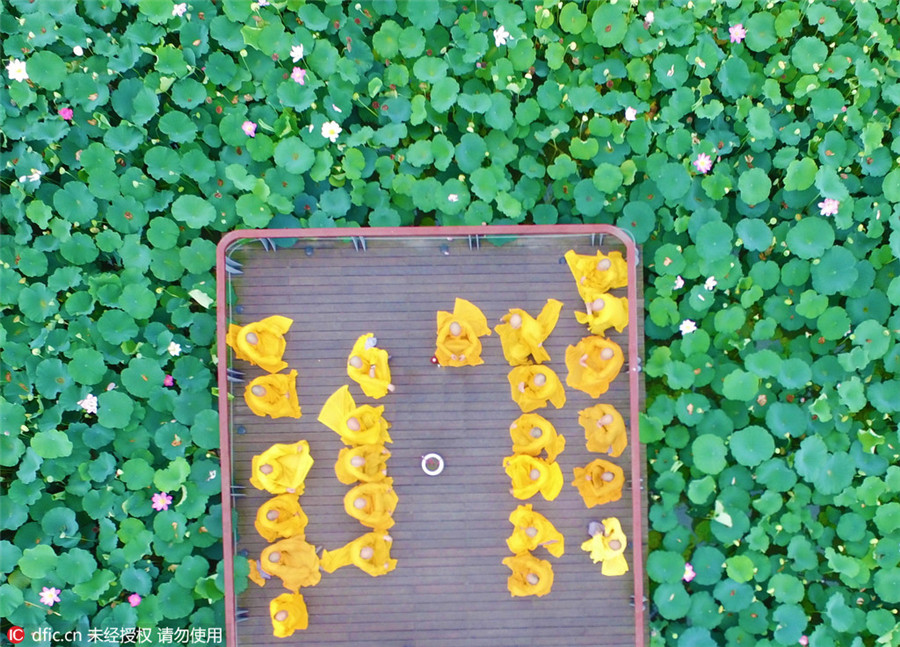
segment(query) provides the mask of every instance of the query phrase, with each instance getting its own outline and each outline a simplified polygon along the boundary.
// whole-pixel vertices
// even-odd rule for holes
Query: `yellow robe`
[[[267,491],[273,494],[281,494],[288,493],[298,495],[302,494],[305,488],[304,481],[314,461],[310,454],[309,445],[305,439],[292,444],[275,444],[261,454],[253,457],[251,465],[252,472],[250,483],[258,489]],[[274,469],[268,474],[261,472],[262,465],[269,465]]]
[[[620,456],[627,446],[628,436],[623,416],[610,404],[598,404],[579,412],[579,422],[583,427],[585,431],[586,444],[588,451],[599,453],[607,453],[613,457]],[[607,424],[601,424],[602,419],[608,415],[612,417],[612,421]]]
[[[390,452],[382,445],[361,445],[356,447],[341,449],[335,467],[335,473],[340,483],[351,484],[358,481],[363,482],[376,482],[386,479],[386,462],[390,456]],[[354,458],[365,460],[364,464],[356,467],[353,463]]]
[[[548,519],[538,512],[533,511],[531,504],[518,506],[510,515],[509,520],[514,526],[513,532],[507,540],[507,544],[511,552],[519,554],[534,550],[541,546],[547,549],[550,554],[556,557],[564,555],[564,537],[553,525]]]
[[[308,517],[303,511],[300,505],[297,494],[282,494],[272,498],[263,504],[258,510],[255,521],[255,526],[260,535],[270,543],[280,538],[299,537],[303,538],[308,521]],[[275,511],[279,516],[273,520],[268,518],[269,513]]]
[[[281,359],[287,345],[283,335],[288,331],[294,321],[286,317],[275,315],[242,327],[231,323],[226,336],[226,343],[233,348],[236,357],[250,362],[271,373],[277,373],[289,365]],[[253,344],[246,339],[249,332],[257,335],[257,343]]]
[[[347,371],[349,377],[358,383],[367,396],[377,399],[383,397],[389,392],[391,384],[391,374],[388,362],[388,351],[375,347],[366,347],[366,341],[375,336],[371,332],[359,337],[355,343],[348,358]],[[362,360],[362,368],[356,368],[350,364],[350,359],[355,356]]]
[[[628,302],[626,297],[616,297],[608,294],[604,294],[597,298],[604,300],[604,305],[602,309],[597,310],[592,307],[591,313],[576,311],[575,316],[579,323],[588,325],[591,333],[597,335],[604,335],[607,328],[614,327],[617,332],[622,333],[628,322]]]
[[[563,303],[554,299],[549,299],[536,319],[522,309],[510,309],[509,313],[502,317],[502,323],[494,327],[501,340],[504,356],[511,366],[532,364],[532,358],[535,364],[540,364],[551,359],[544,347],[543,343],[551,333],[556,326]],[[516,329],[510,324],[510,320],[514,314],[518,314],[522,320],[521,325]]]
[[[558,409],[565,405],[566,399],[565,391],[559,378],[553,370],[545,366],[519,366],[513,368],[508,375],[512,398],[520,407],[523,412],[529,412],[547,406],[548,400]],[[534,382],[534,377],[539,374],[545,375],[546,381],[542,386],[537,386]]]
[[[565,253],[565,259],[574,278],[579,293],[585,302],[590,302],[612,289],[626,287],[628,278],[627,264],[620,251],[612,251],[608,256],[599,251],[594,255],[577,255],[572,249]],[[609,269],[605,270],[598,269],[598,264],[607,259],[610,263]]]
[[[340,568],[352,564],[374,577],[386,574],[396,568],[397,560],[390,557],[392,538],[382,531],[374,531],[365,534],[342,547],[333,551],[324,550],[321,557],[321,567],[327,573],[331,573]],[[365,559],[360,552],[367,547],[373,551],[372,557]]]
[[[620,346],[614,342],[598,336],[588,336],[579,341],[577,345],[568,347],[566,353],[566,362],[568,373],[566,382],[568,386],[581,390],[596,398],[608,391],[610,384],[618,374],[624,363],[624,355]],[[613,354],[609,360],[602,359],[601,354],[605,348],[612,350]]]
[[[394,521],[391,516],[398,503],[398,496],[392,487],[393,481],[391,477],[375,483],[364,483],[356,486],[347,492],[344,498],[344,506],[347,514],[366,526],[375,530],[386,530],[394,525]],[[364,508],[355,508],[355,501],[360,498],[366,501]]]
[[[296,630],[304,630],[308,628],[308,612],[301,593],[283,593],[270,602],[270,614],[273,625],[273,633],[275,637],[282,638],[290,637]],[[283,611],[288,612],[288,617],[284,620],[277,620],[276,615]]]
[[[601,574],[609,576],[623,575],[629,570],[624,554],[627,544],[626,536],[617,518],[612,517],[601,520],[605,531],[596,535],[581,544],[582,550],[588,551],[594,564],[602,560]],[[610,545],[614,541],[618,541],[618,546]]]
[[[513,597],[537,596],[542,597],[551,591],[553,580],[553,573],[552,566],[549,561],[539,559],[528,553],[512,556],[503,559],[502,563],[510,568],[513,572],[508,579],[508,589]],[[528,581],[528,574],[536,575],[539,579],[534,585]]]
[[[260,571],[256,560],[250,559],[248,558],[249,567],[249,571],[248,578],[259,586],[264,587],[267,580],[265,579]]]
[[[578,467],[574,468],[574,480],[572,484],[578,489],[584,500],[585,505],[589,508],[611,502],[618,501],[621,497],[624,484],[624,471],[616,465],[603,459],[596,459],[582,468]],[[607,472],[612,474],[612,481],[606,481],[602,477]]]
[[[269,545],[262,551],[261,560],[262,568],[268,573],[282,579],[285,588],[296,593],[302,587],[315,586],[320,580],[319,559],[315,551],[315,547],[304,539],[295,537],[281,540]],[[280,553],[279,561],[272,561],[275,552]]]
[[[392,442],[388,430],[390,425],[383,417],[384,406],[374,407],[370,405],[357,406],[350,392],[349,387],[345,385],[333,393],[327,400],[318,417],[319,421],[337,433],[345,444],[350,446],[383,444]],[[359,424],[359,430],[353,430],[347,425],[351,418],[355,418]]]
[[[562,489],[563,481],[562,473],[558,463],[545,461],[531,456],[517,454],[504,458],[503,464],[505,470],[512,482],[511,494],[516,498],[522,500],[527,499],[540,492],[546,500],[551,501],[557,497]]]
[[[435,356],[441,366],[476,366],[484,363],[481,358],[482,346],[479,337],[491,334],[486,317],[478,307],[465,299],[456,298],[453,313],[442,311],[437,311],[437,338]],[[459,335],[453,335],[450,330],[451,326],[454,322],[459,324],[461,331]]]
[[[523,414],[510,425],[510,435],[513,442],[512,451],[517,454],[523,454],[531,456],[539,456],[546,449],[548,462],[552,462],[564,450],[566,442],[565,437],[558,434],[552,424],[540,415],[533,413]],[[535,436],[538,431],[539,435]]]
[[[244,396],[246,404],[257,416],[269,416],[274,419],[283,417],[300,418],[302,414],[297,395],[296,384],[297,370],[292,370],[287,374],[271,374],[258,377],[251,381],[245,389]],[[252,391],[255,386],[262,386],[265,390],[265,394],[260,396],[255,395]]]

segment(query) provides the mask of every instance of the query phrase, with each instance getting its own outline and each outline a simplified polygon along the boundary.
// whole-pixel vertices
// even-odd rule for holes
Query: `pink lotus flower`
[[[693,165],[699,173],[704,174],[708,173],[711,169],[713,164],[710,156],[704,153],[699,153],[697,159],[692,162]]]
[[[840,202],[835,199],[827,198],[817,204],[820,209],[820,215],[825,216],[832,216],[837,214],[838,212]]]
[[[729,28],[730,41],[733,43],[740,43],[746,36],[746,31],[741,22],[735,25]]]
[[[696,574],[691,564],[686,562],[685,567],[685,571],[683,577],[683,581],[688,582],[692,581],[695,578]]]
[[[185,13],[187,9],[187,3],[178,3],[173,6],[172,13],[173,17],[182,17]]]
[[[299,67],[294,67],[291,74],[291,78],[297,83],[301,85],[305,85],[305,78],[307,71]]]
[[[251,121],[244,121],[241,127],[243,132],[249,137],[255,137],[257,126],[258,125]]]
[[[806,635],[802,635],[798,642],[799,642],[800,645],[807,646],[809,643],[808,638]]]
[[[165,493],[160,492],[152,495],[152,506],[154,510],[161,511],[167,510],[169,506],[172,502],[172,497]]]
[[[128,597],[128,601],[131,606],[134,607],[138,606],[142,600],[141,596],[137,593],[133,593]]]
[[[77,402],[78,405],[84,409],[87,413],[96,414],[98,410],[98,398],[92,394],[88,394],[85,398]]]
[[[172,375],[167,374],[164,378],[163,382],[163,386],[170,387],[174,386],[175,381]]]
[[[58,110],[58,114],[63,120],[69,121],[73,119],[74,113],[73,109],[69,107],[65,107]]]
[[[50,587],[43,587],[39,595],[41,603],[47,606],[52,607],[56,602],[60,602],[59,592],[61,594],[61,589]]]

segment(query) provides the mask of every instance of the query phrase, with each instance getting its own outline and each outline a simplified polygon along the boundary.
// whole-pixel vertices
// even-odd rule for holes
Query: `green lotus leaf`
[[[739,583],[729,578],[720,581],[714,588],[714,594],[727,612],[736,612],[746,608],[753,602],[754,596],[752,587],[745,583]]]
[[[196,196],[188,195],[182,195],[173,202],[171,210],[172,217],[190,227],[197,229],[209,225],[215,218],[215,208],[207,201]]]
[[[157,300],[155,294],[150,290],[140,285],[134,283],[130,283],[124,287],[118,301],[118,305],[122,310],[135,319],[140,320],[148,319],[153,313],[157,305]]]
[[[20,310],[27,318],[35,322],[42,322],[48,319],[59,310],[59,303],[56,298],[56,293],[48,289],[44,283],[34,282],[20,291],[18,297],[18,305]]]
[[[159,128],[162,133],[166,134],[171,141],[178,143],[192,142],[196,137],[197,127],[187,114],[173,110],[164,114],[159,121]]]
[[[817,326],[819,331],[826,340],[837,340],[850,333],[851,327],[851,321],[845,310],[837,306],[833,306],[828,308],[817,320]]]
[[[30,80],[39,86],[52,91],[59,88],[66,77],[67,71],[64,60],[51,51],[43,50],[35,53],[28,59],[26,67]]]
[[[55,507],[44,513],[40,521],[41,527],[45,534],[49,535],[53,543],[60,543],[56,540],[69,538],[78,536],[79,528],[74,511],[68,508],[62,507]]]
[[[41,458],[48,459],[66,457],[72,454],[73,445],[65,432],[54,429],[45,431],[37,432],[32,438],[30,443],[31,447]]]
[[[825,123],[831,122],[834,118],[841,114],[842,110],[845,106],[845,102],[843,96],[838,90],[831,88],[819,88],[810,92],[810,105],[814,118]]]
[[[97,320],[97,330],[106,341],[112,344],[117,345],[134,338],[139,332],[138,326],[130,315],[120,310],[108,310]]]
[[[178,457],[170,462],[167,467],[156,471],[153,482],[155,487],[162,492],[172,492],[178,489],[186,480],[190,472],[190,466],[184,458]]]
[[[742,219],[738,223],[735,229],[736,234],[741,240],[744,247],[750,251],[763,251],[769,248],[773,243],[773,237],[771,229],[761,220],[755,219]]]
[[[884,178],[882,185],[882,190],[887,200],[894,203],[900,203],[900,169],[892,169]]]
[[[695,467],[706,474],[718,474],[726,467],[727,463],[726,459],[727,451],[726,445],[720,437],[710,434],[702,434],[696,438],[692,444],[691,449]]]
[[[808,415],[798,405],[782,402],[775,402],[770,405],[766,415],[766,423],[773,434],[778,437],[795,437],[802,436],[806,431],[808,423]]]
[[[808,618],[802,606],[795,604],[782,604],[775,609],[772,615],[773,619],[777,624],[774,633],[775,638],[778,643],[784,645],[791,645],[796,644],[804,633],[808,623]]]
[[[25,248],[17,253],[18,258],[17,269],[24,275],[30,277],[38,277],[46,274],[49,266],[47,255],[39,250],[31,248]]]
[[[115,574],[109,570],[103,569],[99,569],[94,571],[90,579],[80,583],[72,587],[73,592],[82,599],[89,600],[98,600],[109,588],[116,579]]]
[[[8,583],[5,583],[0,586],[0,612],[5,618],[9,618],[17,610],[23,606],[24,596],[22,590]]]
[[[764,428],[757,426],[751,426],[734,432],[731,436],[729,442],[729,448],[736,461],[742,465],[753,467],[772,457],[776,448],[771,434]],[[735,579],[734,575],[728,574]]]
[[[750,581],[754,576],[755,566],[753,561],[747,555],[738,555],[730,557],[726,560],[726,573],[730,578],[739,583]]]
[[[874,576],[874,587],[876,593],[882,601],[892,605],[900,602],[900,568],[893,568],[884,568],[877,571]]]
[[[36,370],[35,381],[35,385],[42,395],[53,400],[63,389],[65,389],[72,384],[72,379],[68,372],[65,364],[57,358],[48,358],[39,363]]]
[[[571,34],[579,34],[584,30],[587,25],[588,20],[586,16],[579,11],[577,4],[566,4],[562,9],[559,15],[559,25],[565,31]]]
[[[602,4],[595,10],[592,19],[592,26],[595,38],[600,45],[605,48],[611,48],[621,43],[625,36],[627,24],[621,6],[610,4]]]
[[[648,575],[653,581],[662,583],[667,582],[680,582],[685,572],[685,561],[678,553],[657,550],[648,555],[647,562],[647,571]]]
[[[295,174],[303,174],[313,167],[315,156],[313,150],[300,139],[296,137],[289,137],[281,140],[276,146],[274,160],[277,165],[285,169],[288,173]]]
[[[661,616],[670,620],[674,620],[682,618],[688,613],[690,606],[690,597],[685,590],[681,583],[663,583],[654,591],[653,600]]]
[[[123,587],[127,590],[138,594],[144,596],[148,595],[152,589],[152,581],[149,573],[145,570],[137,568],[129,564],[121,571],[120,581]]]
[[[811,272],[813,288],[821,294],[829,295],[843,293],[850,289],[855,283],[859,276],[856,266],[856,259],[851,251],[845,247],[838,246],[830,248],[823,252],[819,263],[813,265]]]
[[[891,332],[874,320],[869,319],[859,324],[854,330],[852,336],[853,344],[864,349],[868,358],[871,360],[880,358],[884,356],[890,347],[891,343]]]
[[[765,171],[759,168],[753,168],[746,171],[742,172],[738,180],[738,185],[741,199],[748,205],[753,206],[762,203],[768,199],[772,185],[771,181]]]
[[[200,238],[196,238],[188,245],[179,249],[179,259],[187,271],[193,274],[201,274],[210,270],[215,264],[216,245],[210,241]]]
[[[814,160],[808,157],[803,157],[802,159],[791,161],[787,168],[784,184],[784,188],[789,191],[804,191],[813,185],[818,168]]]
[[[711,261],[723,258],[731,253],[733,248],[732,242],[733,234],[732,229],[724,222],[713,221],[705,224],[700,227],[696,234],[695,239],[698,251],[706,261]]]
[[[688,486],[688,497],[691,502],[697,505],[704,505],[710,502],[710,498],[716,491],[715,479],[708,475],[700,479],[693,479]]]
[[[90,552],[77,547],[68,549],[65,555],[65,568],[59,570],[65,579],[66,583],[76,585],[90,580],[97,568],[97,562]]]
[[[780,369],[777,378],[782,385],[788,389],[798,389],[804,387],[812,378],[812,372],[808,363],[802,359],[796,358],[789,358],[781,362]]]
[[[817,68],[823,64],[828,53],[827,45],[817,37],[809,36],[798,39],[791,49],[791,60],[794,66],[802,72],[810,74],[818,71]]]
[[[39,580],[44,578],[56,569],[59,559],[52,547],[46,544],[40,544],[33,547],[24,549],[17,565],[22,574],[34,580]]]
[[[775,17],[769,12],[763,11],[754,13],[747,21],[745,27],[747,33],[745,42],[748,49],[756,52],[760,52],[768,49],[773,46],[776,42]]]
[[[118,429],[127,426],[131,419],[132,414],[134,410],[134,401],[127,394],[116,391],[108,391],[101,393],[98,397],[98,422],[102,425],[114,429]]]
[[[846,406],[849,411],[854,412],[860,411],[866,404],[865,390],[863,384],[858,377],[854,375],[838,385],[837,390],[842,403]]]
[[[755,399],[758,394],[759,384],[759,378],[753,374],[740,369],[736,369],[724,377],[723,392],[724,396],[729,399],[743,402]]]
[[[209,574],[210,565],[207,560],[198,555],[191,555],[184,559],[178,566],[175,572],[174,580],[180,585],[186,588],[192,588],[202,578]]]

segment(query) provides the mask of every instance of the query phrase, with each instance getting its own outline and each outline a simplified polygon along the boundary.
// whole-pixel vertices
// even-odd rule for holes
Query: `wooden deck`
[[[539,495],[524,503],[511,497],[501,460],[512,452],[508,426],[521,413],[509,394],[507,366],[496,333],[484,339],[484,366],[442,369],[433,365],[436,310],[452,310],[456,296],[478,304],[493,327],[510,307],[521,307],[536,315],[549,297],[565,302],[558,326],[545,344],[552,358],[550,365],[565,383],[565,348],[587,334],[571,313],[581,304],[562,254],[569,249],[592,254],[590,235],[521,236],[501,247],[482,240],[478,249],[462,238],[366,238],[366,251],[356,250],[348,238],[301,240],[293,247],[267,251],[255,240],[233,245],[229,257],[243,264],[243,274],[230,279],[237,300],[228,306],[228,319],[242,325],[276,313],[294,318],[284,359],[299,372],[298,389],[303,418],[271,420],[254,416],[242,401],[243,386],[234,386],[229,411],[232,480],[246,495],[234,499],[237,535],[235,549],[256,558],[267,544],[252,526],[256,510],[270,496],[249,486],[251,457],[273,444],[308,439],[315,462],[299,502],[309,517],[307,541],[332,550],[368,531],[344,513],[342,499],[348,488],[335,478],[333,466],[342,445],[337,435],[315,420],[331,392],[349,382],[356,402],[384,405],[393,441],[388,469],[399,497],[392,553],[399,566],[386,576],[373,578],[351,566],[323,576],[319,585],[302,590],[310,615],[309,629],[285,640],[272,637],[268,601],[284,591],[276,577],[262,589],[251,583],[235,604],[249,613],[228,642],[235,645],[421,646],[616,646],[646,644],[646,626],[635,628],[633,571],[622,577],[604,577],[581,548],[589,521],[616,515],[630,539],[626,557],[633,570],[635,541],[645,544],[646,538],[633,537],[632,451],[641,451],[632,444],[615,462],[626,471],[626,489],[621,501],[589,510],[572,484],[572,469],[601,456],[587,452],[577,411],[598,402],[568,387],[565,408],[539,410],[567,439],[566,449],[558,459],[567,483],[558,499],[548,503]],[[555,578],[552,593],[542,598],[511,598],[505,585],[510,571],[500,561],[509,554],[505,541],[512,529],[507,517],[518,504],[531,503],[566,536],[566,554],[558,560],[539,550],[534,555],[552,562]],[[392,356],[390,363],[396,392],[378,401],[367,399],[345,373],[345,362],[354,340],[369,331]],[[602,401],[614,404],[630,425],[630,395],[627,365]],[[420,456],[433,450],[445,456],[446,468],[439,477],[422,474]],[[229,365],[245,372],[249,381],[262,370],[229,357]],[[607,234],[602,250],[625,249]],[[628,338],[613,331],[611,337],[628,353]],[[646,500],[639,494],[641,512],[646,529]]]

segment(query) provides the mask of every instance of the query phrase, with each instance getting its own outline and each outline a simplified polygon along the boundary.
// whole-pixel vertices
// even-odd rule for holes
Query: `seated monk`
[[[398,496],[392,487],[393,479],[388,477],[385,480],[373,483],[363,483],[352,488],[344,497],[344,507],[348,515],[356,519],[365,526],[377,530],[386,530],[394,525],[392,514],[398,504]]]
[[[577,345],[568,347],[566,353],[566,363],[568,370],[567,385],[585,392],[595,398],[607,392],[610,384],[620,371],[624,363],[624,357],[621,347],[614,342],[598,336],[588,336],[579,341]]]
[[[608,294],[604,294],[587,303],[587,313],[576,311],[575,315],[578,322],[582,324],[587,324],[591,333],[597,335],[604,335],[607,328],[614,327],[617,332],[622,333],[628,322],[628,302],[626,297],[616,297]]]
[[[513,571],[508,580],[508,589],[513,597],[535,596],[540,597],[550,592],[553,582],[553,570],[549,561],[539,559],[528,553],[524,553],[506,558],[501,562]]]
[[[245,389],[244,396],[247,406],[258,416],[269,416],[274,419],[283,417],[300,418],[301,414],[296,387],[297,370],[292,370],[287,374],[271,374],[258,377],[251,381]]]
[[[507,544],[512,553],[519,554],[534,550],[540,546],[545,547],[552,556],[559,557],[564,554],[564,537],[547,518],[537,512],[533,511],[531,504],[517,506],[508,519],[515,526],[512,534],[507,540]]]
[[[358,481],[363,482],[374,482],[383,480],[387,477],[386,462],[390,456],[390,452],[382,445],[374,445],[370,444],[341,449],[335,467],[335,473],[340,483],[351,484]]]
[[[509,313],[501,318],[502,323],[494,327],[501,340],[504,356],[511,366],[531,364],[531,358],[537,365],[550,360],[550,356],[544,348],[543,343],[556,326],[563,303],[554,299],[549,299],[536,319],[520,308],[510,309]]]
[[[270,602],[270,615],[272,619],[274,636],[280,638],[290,637],[296,630],[304,630],[308,628],[308,612],[302,595],[298,593],[283,593]]]
[[[315,547],[301,538],[296,537],[281,540],[270,545],[263,550],[260,561],[262,568],[268,573],[282,579],[285,588],[296,593],[302,587],[315,586],[320,580],[319,559],[316,554]]]
[[[270,499],[259,507],[255,521],[255,526],[260,535],[270,543],[280,538],[297,537],[304,537],[305,529],[308,522],[308,518],[301,508],[297,494],[281,494]]]
[[[616,457],[622,454],[627,445],[628,437],[624,420],[617,410],[610,404],[598,404],[579,412],[579,422],[584,428],[588,451],[599,453],[607,453],[611,456]]]
[[[225,341],[234,350],[236,358],[248,361],[271,373],[277,373],[289,365],[281,359],[287,345],[283,335],[287,332],[293,323],[293,319],[275,315],[242,327],[234,324],[230,324]]]
[[[601,574],[609,576],[621,575],[629,571],[624,552],[627,544],[625,535],[617,518],[611,517],[604,519],[600,523],[592,522],[589,526],[589,531],[592,537],[581,545],[582,550],[588,551],[594,564],[602,560]]]
[[[512,451],[517,454],[523,454],[531,456],[539,456],[546,449],[548,462],[552,462],[564,450],[566,442],[565,437],[558,434],[552,424],[540,415],[533,413],[525,413],[515,420],[510,427],[510,433],[513,443]]]
[[[258,489],[267,491],[273,494],[279,494],[288,493],[298,495],[302,494],[304,490],[304,481],[314,461],[310,454],[309,445],[305,439],[292,444],[275,444],[261,454],[252,458],[252,475],[249,482]]]
[[[546,500],[551,501],[557,497],[562,489],[563,481],[562,473],[559,464],[530,456],[517,454],[504,458],[503,465],[512,482],[510,492],[515,498],[523,500],[531,497],[540,492]]]
[[[336,391],[329,397],[318,416],[318,420],[337,433],[345,444],[350,446],[361,445],[374,445],[393,442],[388,433],[390,425],[383,417],[384,406],[374,407],[370,405],[357,406],[350,392],[349,387],[345,385]]]
[[[375,347],[376,340],[372,332],[359,337],[355,343],[348,358],[347,371],[349,377],[358,383],[367,396],[377,399],[384,397],[388,392],[393,392],[395,388],[391,381],[391,375],[388,363],[388,351]]]
[[[603,459],[596,459],[583,468],[578,467],[574,468],[574,475],[575,479],[572,484],[577,487],[584,500],[585,504],[588,508],[620,500],[624,483],[624,471],[616,465]]]
[[[486,317],[478,307],[465,299],[456,298],[453,312],[437,311],[437,347],[435,356],[441,366],[476,366],[484,363],[481,358],[482,346],[479,337],[491,334]]]
[[[577,288],[590,314],[591,308],[590,304],[596,299],[611,289],[625,287],[628,279],[628,267],[620,251],[613,251],[608,256],[599,251],[594,255],[577,255],[573,250],[569,250],[564,256],[576,283]]]
[[[562,407],[566,401],[565,391],[556,373],[547,366],[519,366],[513,368],[508,375],[512,398],[520,407],[523,412],[528,412],[547,406],[548,399],[557,409]]]
[[[398,560],[390,558],[390,551],[392,540],[391,536],[381,531],[374,531],[365,534],[334,551],[325,550],[322,554],[320,562],[323,570],[327,573],[331,573],[341,567],[353,564],[373,577],[383,575],[393,570],[396,566]]]

